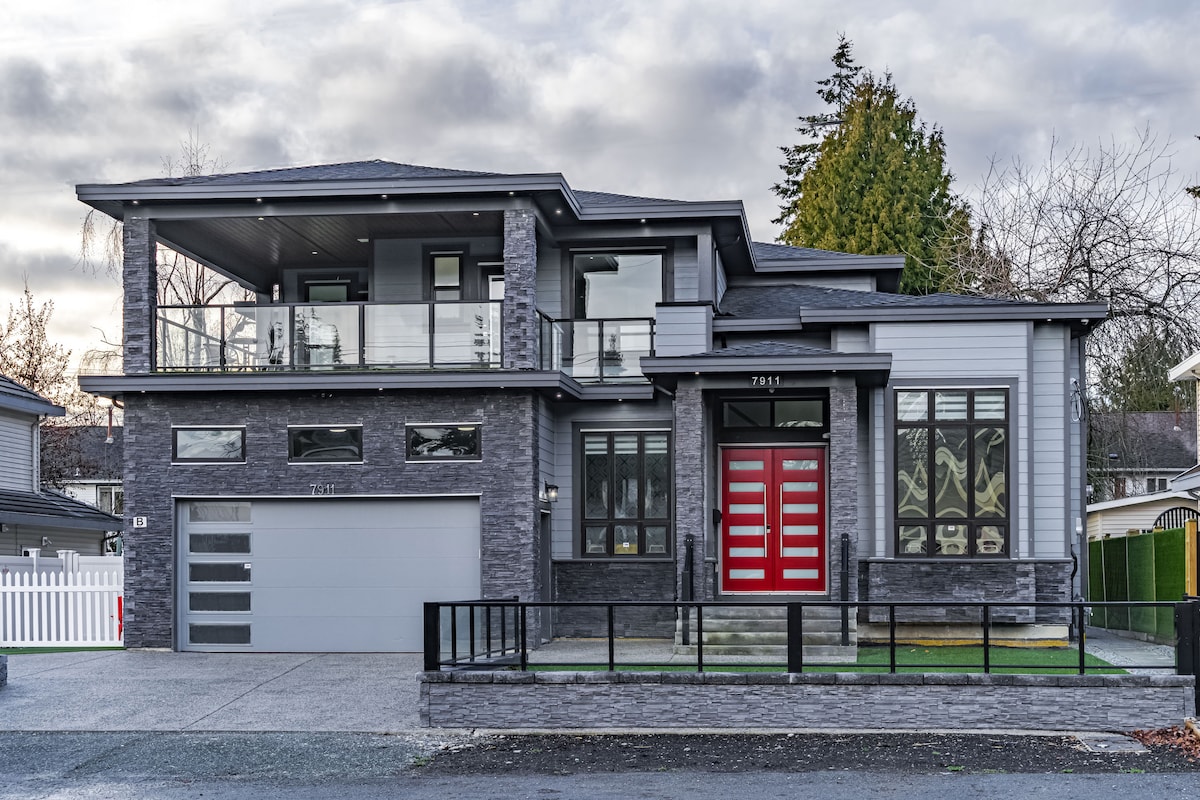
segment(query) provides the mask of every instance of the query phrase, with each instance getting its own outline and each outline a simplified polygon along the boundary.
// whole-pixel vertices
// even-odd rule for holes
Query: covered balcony
[[[293,304],[243,304],[200,306],[159,306],[155,334],[155,371],[212,372],[256,370],[325,370],[376,368],[402,370],[449,369],[499,369],[502,365],[502,301],[381,303],[359,302]]]

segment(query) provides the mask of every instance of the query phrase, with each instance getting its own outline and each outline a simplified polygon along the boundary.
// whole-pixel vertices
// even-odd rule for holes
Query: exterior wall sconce
[[[557,502],[559,495],[559,486],[547,483],[544,486],[544,492],[546,500],[552,503]]]

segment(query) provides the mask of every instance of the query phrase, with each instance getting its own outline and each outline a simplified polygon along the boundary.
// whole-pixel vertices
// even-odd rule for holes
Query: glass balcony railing
[[[158,309],[155,368],[159,371],[234,371],[260,369],[311,370],[367,368],[404,369],[495,369],[501,367],[502,320],[501,301],[481,302],[359,303],[205,306],[163,306]]]
[[[640,357],[654,355],[654,319],[642,319],[556,320],[541,316],[541,368],[549,370],[560,370],[582,383],[634,381],[644,380],[640,367]]]

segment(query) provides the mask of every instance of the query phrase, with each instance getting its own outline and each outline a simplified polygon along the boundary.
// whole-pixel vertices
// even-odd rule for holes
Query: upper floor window
[[[431,277],[432,299],[436,301],[457,301],[462,299],[463,257],[462,253],[434,253],[431,257]]]
[[[997,557],[1009,554],[1009,401],[1007,388],[978,389],[903,389],[895,391],[895,498],[896,552],[897,556]]]
[[[363,459],[363,431],[361,426],[339,426],[335,427],[288,427],[288,459],[290,463],[328,463],[332,462],[349,463],[361,463]]]
[[[198,427],[194,428],[172,428],[172,462],[179,463],[245,462],[245,427]]]
[[[578,253],[572,256],[574,289],[574,319],[654,318],[656,304],[663,301],[664,271],[664,254],[660,252],[647,253]]]

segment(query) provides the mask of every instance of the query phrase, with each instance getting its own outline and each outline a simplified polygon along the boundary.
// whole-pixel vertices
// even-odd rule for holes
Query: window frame
[[[432,302],[462,302],[466,300],[465,283],[468,252],[466,247],[453,245],[435,248],[427,247],[424,253],[426,278],[428,289],[428,299]],[[438,258],[456,258],[458,263],[457,278],[457,284],[438,284],[436,264]],[[439,297],[439,292],[457,292],[457,297]]]
[[[581,242],[565,246],[563,250],[564,269],[567,279],[563,281],[562,318],[574,320],[629,319],[650,319],[657,315],[653,312],[647,317],[624,315],[617,317],[592,317],[580,312],[578,307],[579,293],[576,258],[583,256],[624,256],[655,255],[661,257],[660,276],[661,282],[659,296],[655,306],[674,301],[674,272],[673,249],[668,242],[643,242],[636,245],[623,246],[611,243],[599,243],[593,244]]]
[[[171,463],[185,465],[214,464],[245,464],[247,459],[246,446],[246,427],[234,425],[181,425],[171,427]],[[179,457],[179,436],[180,431],[235,431],[240,433],[240,455],[236,457],[222,458],[215,458],[205,457],[201,458]]]
[[[931,559],[958,562],[992,559],[1010,560],[1014,558],[1013,545],[1016,540],[1014,533],[1014,426],[1017,420],[1012,404],[1015,393],[1014,387],[1006,384],[987,383],[975,385],[894,385],[890,387],[890,489],[889,514],[892,523],[891,544],[893,555],[899,559]],[[900,491],[900,470],[898,464],[899,439],[902,430],[923,429],[928,432],[925,459],[926,480],[929,487],[935,482],[937,448],[932,445],[936,438],[933,434],[939,427],[966,429],[967,495],[965,502],[967,514],[961,517],[937,516],[933,496],[927,497],[926,517],[901,517],[899,513]],[[998,517],[976,515],[976,486],[973,471],[975,460],[975,431],[987,428],[1002,428],[1005,434],[1004,449],[1004,516]],[[938,524],[962,525],[966,528],[967,549],[961,554],[947,554],[936,552]],[[966,392],[966,415],[964,419],[936,419],[938,392]],[[977,392],[1003,392],[1005,413],[1002,419],[976,418],[975,397]],[[925,418],[921,420],[900,420],[899,395],[905,392],[925,392]],[[998,526],[1003,532],[1003,551],[999,553],[978,553],[978,527]],[[925,551],[905,553],[901,546],[901,529],[909,526],[925,526]]]
[[[575,512],[575,547],[579,559],[614,562],[624,561],[639,562],[674,559],[674,469],[673,430],[665,426],[644,427],[601,428],[577,425],[574,440],[576,447],[574,489],[576,493]],[[609,492],[606,517],[589,517],[587,513],[586,490],[586,441],[588,437],[604,437],[606,441],[606,454],[609,458],[608,477],[612,485],[615,466],[615,436],[637,435],[638,459],[638,508],[636,517],[615,517],[616,492]],[[649,434],[665,436],[666,485],[665,516],[647,517],[645,508],[646,438]],[[617,524],[637,526],[637,553],[623,553],[615,551]],[[601,525],[606,528],[604,553],[587,552],[587,528]],[[661,527],[665,529],[664,552],[646,552],[646,527]]]
[[[322,425],[306,424],[288,425],[286,445],[287,451],[287,461],[289,465],[300,464],[332,465],[359,464],[365,463],[365,447],[363,431],[363,425],[359,423],[351,424],[336,424]],[[359,451],[357,460],[339,460],[306,458],[293,455],[293,435],[301,431],[327,431],[331,433],[336,433],[344,431],[354,430],[358,431],[358,445]]]
[[[483,440],[482,433],[483,423],[476,421],[458,422],[404,423],[405,461],[409,463],[446,463],[481,462],[483,458]],[[468,427],[474,429],[476,452],[472,454],[440,456],[441,455],[414,454],[412,448],[412,433],[415,428],[451,428],[464,429]]]

